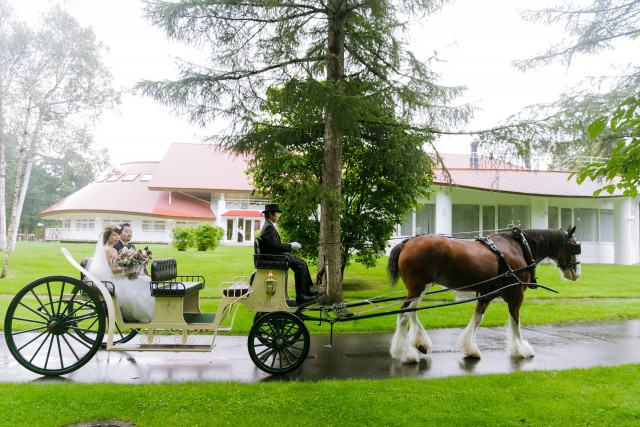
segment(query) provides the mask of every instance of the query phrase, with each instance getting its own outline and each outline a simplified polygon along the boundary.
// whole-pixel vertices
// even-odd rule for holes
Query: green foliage
[[[200,224],[194,227],[192,233],[195,246],[198,251],[205,251],[208,249],[215,249],[219,244],[224,232],[222,228],[204,223],[206,224]]]
[[[352,258],[368,266],[376,265],[376,255],[384,251],[386,242],[408,210],[416,206],[416,199],[426,193],[432,180],[433,160],[421,149],[425,143],[433,139],[432,135],[412,128],[404,121],[395,117],[396,105],[376,84],[350,79],[345,82],[343,95],[334,100],[339,106],[346,130],[343,143],[341,223],[341,267],[343,271]],[[316,252],[320,226],[317,207],[326,195],[322,186],[324,114],[323,85],[311,80],[303,81],[293,79],[281,88],[271,88],[261,108],[267,118],[237,140],[233,147],[237,151],[251,153],[250,170],[256,190],[277,200],[285,212],[279,223],[288,241],[299,241],[303,246],[303,255],[310,257],[318,256]]]
[[[603,179],[608,182],[612,182],[595,191],[594,197],[604,191],[613,194],[617,189],[622,191],[625,196],[634,197],[638,196],[638,187],[640,183],[640,91],[624,101],[610,116],[603,116],[594,121],[589,127],[590,137],[595,138],[606,130],[608,123],[612,132],[623,139],[618,141],[609,160],[605,162],[592,163],[576,174],[578,184],[588,178],[592,180]],[[620,179],[616,180],[619,174]]]
[[[595,157],[603,160],[612,156],[620,138],[620,132],[605,128],[603,122],[599,122],[602,131],[591,138],[588,127],[604,115],[608,115],[627,99],[635,94],[640,83],[640,66],[630,63],[625,67],[619,67],[609,76],[593,76],[560,96],[557,101],[546,105],[533,105],[508,118],[505,125],[479,133],[479,137],[484,149],[499,157],[525,159],[525,163],[540,157],[554,156],[551,165],[542,164],[538,166],[567,170],[580,170]],[[636,0],[592,0],[589,5],[584,2],[558,1],[558,5],[539,10],[522,12],[525,20],[546,24],[564,25],[565,36],[547,50],[530,58],[513,62],[521,71],[557,62],[570,66],[578,55],[595,55],[613,48],[619,42],[629,38],[636,38],[640,32],[640,3]]]
[[[179,251],[186,251],[188,248],[193,246],[194,242],[193,227],[187,226],[177,226],[172,229],[173,246]]]

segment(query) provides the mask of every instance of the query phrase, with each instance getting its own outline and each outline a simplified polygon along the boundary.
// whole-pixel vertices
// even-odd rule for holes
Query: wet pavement
[[[403,364],[391,358],[389,352],[392,333],[346,333],[333,335],[333,348],[324,348],[329,342],[329,334],[312,335],[309,356],[299,369],[287,375],[275,376],[264,373],[253,364],[248,354],[246,336],[219,336],[216,340],[216,347],[209,353],[109,352],[101,350],[85,366],[74,372],[61,377],[44,377],[28,371],[15,361],[8,350],[3,335],[0,344],[0,382],[63,382],[84,383],[105,382],[139,384],[144,383],[218,382],[235,381],[247,383],[288,380],[315,381],[325,379],[382,379],[399,377],[430,378],[540,370],[556,370],[640,363],[640,319],[616,321],[535,325],[522,327],[522,334],[534,348],[536,355],[533,359],[517,359],[510,357],[506,350],[505,327],[482,327],[478,330],[477,342],[482,354],[482,359],[465,358],[455,345],[462,328],[440,329],[428,331],[434,346],[433,354],[423,355],[419,364]]]

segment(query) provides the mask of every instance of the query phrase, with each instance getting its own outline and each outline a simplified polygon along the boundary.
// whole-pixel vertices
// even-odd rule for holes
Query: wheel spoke
[[[38,316],[39,316],[45,320],[48,320],[47,316],[46,316],[29,306],[21,302],[20,302],[19,306],[20,305],[24,307],[32,312]],[[41,303],[41,306],[44,310],[44,305],[43,307]],[[27,320],[25,319],[20,319],[23,320]]]
[[[40,334],[23,345],[16,349],[19,351],[26,347],[30,344],[35,341],[43,335],[48,333],[47,329]],[[37,353],[38,352],[40,348],[38,348],[39,349],[35,352]],[[40,347],[43,345],[41,343],[41,345]],[[12,334],[15,335],[17,334]],[[45,339],[46,341],[46,338]]]

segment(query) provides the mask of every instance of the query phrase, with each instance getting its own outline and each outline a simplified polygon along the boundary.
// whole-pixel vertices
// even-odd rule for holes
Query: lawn
[[[349,426],[405,425],[497,426],[534,425],[572,426],[577,425],[636,426],[640,421],[640,365],[544,372],[520,372],[504,375],[469,376],[424,380],[408,379],[301,382],[272,382],[253,384],[223,383],[145,384],[138,385],[61,383],[0,384],[0,402],[1,424],[8,426],[56,426],[94,419],[117,419],[134,423],[139,426],[245,426],[324,426],[328,425]]]

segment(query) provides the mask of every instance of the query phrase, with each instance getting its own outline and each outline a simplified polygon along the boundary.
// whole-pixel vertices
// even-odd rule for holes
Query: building
[[[395,237],[399,238],[419,234],[434,233],[463,238],[475,238],[517,225],[527,228],[567,228],[571,225],[577,225],[576,235],[582,240],[582,261],[588,263],[611,263],[628,265],[639,262],[639,246],[640,236],[638,217],[638,200],[622,196],[620,192],[610,195],[602,192],[598,197],[593,197],[593,192],[602,185],[587,180],[579,186],[569,172],[526,170],[484,158],[478,160],[466,155],[446,155],[443,160],[448,167],[450,180],[443,171],[438,171],[431,196],[422,200],[425,206],[407,214],[403,223],[399,225]]]
[[[588,182],[578,185],[568,172],[528,170],[473,154],[442,156],[450,176],[439,169],[430,196],[421,201],[425,206],[407,214],[390,243],[391,246],[401,238],[418,234],[435,233],[463,238],[472,238],[516,225],[526,228],[566,228],[577,224],[577,235],[582,241],[582,262],[632,264],[640,261],[639,241],[638,201],[615,193],[593,197],[593,191],[599,187],[598,183]],[[47,228],[44,240],[94,241],[107,224],[132,223],[135,242],[171,242],[171,230],[178,225],[214,224],[224,229],[223,244],[251,244],[262,223],[261,211],[267,200],[251,198],[253,188],[246,173],[247,165],[245,159],[207,145],[193,144],[172,144],[161,162],[136,162],[123,165],[120,172],[96,181],[41,212],[40,218],[62,221],[62,228]]]
[[[206,223],[222,227],[226,231],[222,242],[252,244],[255,233],[261,226],[263,205],[267,201],[251,197],[252,187],[246,173],[247,165],[245,159],[207,145],[175,143],[171,145],[163,159],[158,162],[135,162],[123,164],[119,172],[99,179],[39,213],[40,218],[61,221],[61,228],[46,228],[45,241],[95,241],[106,225],[115,225],[125,222],[130,223],[134,232],[134,240],[138,242],[167,243],[171,241],[171,231],[175,226]]]

